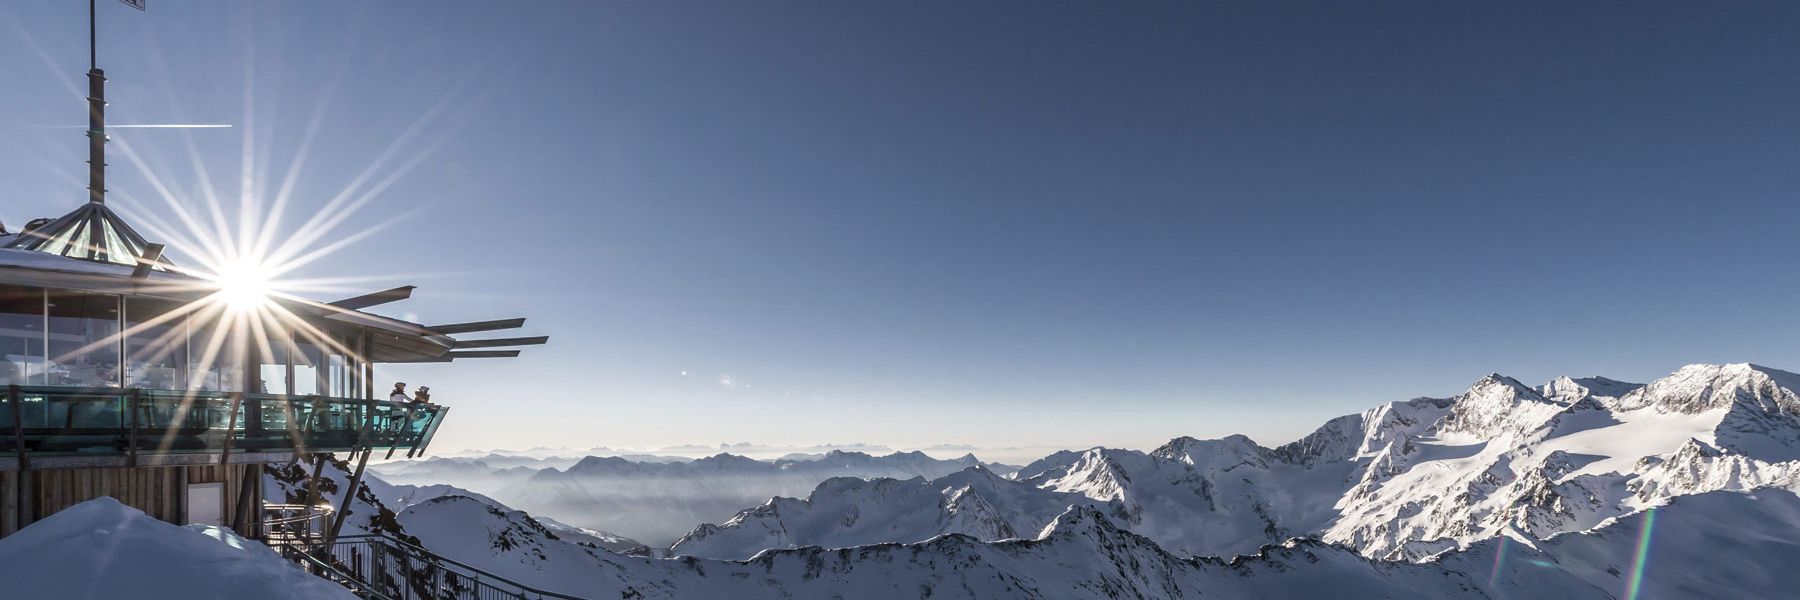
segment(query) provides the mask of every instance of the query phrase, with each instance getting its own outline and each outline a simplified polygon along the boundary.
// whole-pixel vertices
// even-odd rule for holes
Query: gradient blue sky
[[[1451,395],[1492,370],[1534,383],[1564,373],[1647,381],[1689,362],[1750,362],[1800,369],[1796,220],[1800,215],[1800,6],[1792,3],[1467,3],[559,2],[153,2],[147,14],[102,0],[100,63],[111,75],[112,122],[231,122],[233,129],[191,131],[196,155],[221,189],[236,190],[245,136],[251,134],[279,179],[315,113],[323,123],[295,192],[298,212],[315,211],[427,112],[401,154],[425,158],[358,214],[353,226],[397,225],[305,269],[301,276],[378,275],[358,288],[415,282],[418,294],[386,312],[436,322],[529,315],[529,331],[555,337],[520,360],[408,367],[383,374],[431,385],[452,410],[437,449],[742,442],[1148,448],[1177,435],[1247,434],[1268,445],[1292,440],[1330,417],[1417,395]],[[0,6],[0,217],[10,225],[67,211],[82,199],[82,140],[83,110],[73,85],[85,67],[85,3],[34,1]],[[178,131],[117,130],[178,193],[192,194],[199,179]],[[115,202],[127,211],[156,209],[148,179],[115,157]]]

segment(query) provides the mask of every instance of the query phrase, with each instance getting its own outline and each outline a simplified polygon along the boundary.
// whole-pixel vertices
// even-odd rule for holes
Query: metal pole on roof
[[[90,24],[90,69],[87,74],[89,85],[88,101],[89,107],[89,125],[87,135],[89,139],[89,202],[105,203],[105,165],[104,148],[106,141],[104,121],[104,72],[97,68],[96,15],[94,0],[89,1]],[[91,240],[98,240],[98,231],[91,231]],[[97,229],[98,223],[89,225]]]

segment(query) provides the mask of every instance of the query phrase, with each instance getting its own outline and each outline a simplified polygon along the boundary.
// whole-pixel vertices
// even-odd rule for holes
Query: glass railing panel
[[[231,427],[231,398],[229,394],[217,392],[177,392],[144,390],[137,393],[135,410],[138,452],[173,453],[220,452],[224,450],[227,432]]]
[[[96,455],[117,454],[125,450],[122,437],[128,421],[125,396],[121,390],[109,388],[71,388],[50,392],[34,388],[21,388],[19,398],[21,428],[26,435],[26,447],[33,453],[69,455]],[[0,434],[11,437],[10,426]]]
[[[448,406],[435,406],[431,420],[423,436],[416,446],[421,450],[428,448],[431,442],[449,410]]]
[[[293,396],[100,388],[20,387],[17,414],[27,452],[34,454],[194,453],[247,452],[345,451],[364,443],[379,449],[411,449],[427,441],[441,419],[442,407],[315,396]],[[0,449],[14,450],[14,406],[0,397]],[[238,412],[233,419],[234,401]]]

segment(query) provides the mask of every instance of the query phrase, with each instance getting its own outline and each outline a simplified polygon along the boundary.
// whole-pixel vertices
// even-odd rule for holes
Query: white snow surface
[[[354,600],[350,591],[304,572],[259,542],[247,540],[219,527],[173,525],[148,516],[107,496],[67,508],[0,540],[0,597],[25,599],[108,600],[127,598],[150,600],[329,599]]]

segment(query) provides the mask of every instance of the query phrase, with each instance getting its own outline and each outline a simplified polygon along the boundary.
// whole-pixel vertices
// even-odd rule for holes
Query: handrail
[[[323,504],[311,506],[301,504],[280,504],[264,503],[263,508],[266,517],[262,521],[265,531],[271,526],[276,526],[309,521],[330,515],[336,510],[330,504]],[[266,516],[271,513],[281,513],[291,511],[308,511],[299,515],[270,518]]]
[[[293,546],[282,546],[277,548],[278,554],[297,563],[308,573],[322,578],[350,589],[360,597],[372,600],[397,600],[387,595],[383,594],[372,585],[312,555],[303,549]]]
[[[537,589],[485,571],[477,567],[448,558],[426,549],[389,536],[377,534],[359,534],[340,537],[340,543],[358,540],[378,539],[386,543],[427,557],[431,560],[439,563],[453,565],[480,574],[483,578],[500,582],[543,597],[561,600],[587,600],[581,597],[568,595]]]
[[[517,600],[587,600],[582,597],[534,588],[441,555],[413,544],[382,534],[355,534],[341,537],[329,546],[310,544],[289,540],[269,540],[282,554],[305,565],[329,567],[332,581],[342,577],[355,581],[355,585],[345,584],[355,590],[366,590],[391,600],[411,600],[415,598],[487,598],[502,597]]]
[[[402,450],[414,456],[428,445],[447,408],[441,405],[326,396],[110,387],[8,386],[7,391],[32,406],[29,411],[19,411],[20,403],[8,396],[9,412],[0,416],[0,421],[11,420],[11,427],[0,426],[0,439],[13,438],[13,448],[27,454],[80,453],[102,448],[137,465],[144,454],[275,452],[323,452],[372,447]]]

